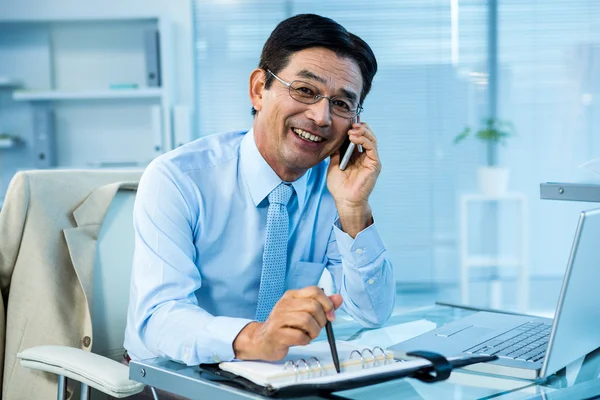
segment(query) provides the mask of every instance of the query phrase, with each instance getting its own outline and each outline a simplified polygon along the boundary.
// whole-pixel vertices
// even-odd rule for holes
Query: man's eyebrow
[[[357,101],[357,95],[354,93],[343,88],[342,87],[341,91],[345,96],[349,100],[355,102],[353,101]]]
[[[305,69],[298,72],[297,75],[304,78],[314,80],[321,83],[325,84],[326,80],[310,71]],[[358,96],[353,92],[347,89],[343,88],[340,90],[344,95],[345,97],[352,101],[356,101]]]
[[[300,71],[296,74],[300,77],[303,77],[309,79],[315,80],[321,83],[325,84],[326,80],[310,71],[305,69],[304,69]]]

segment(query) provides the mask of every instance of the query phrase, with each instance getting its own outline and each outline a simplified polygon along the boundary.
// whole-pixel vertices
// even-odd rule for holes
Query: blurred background
[[[309,12],[331,17],[371,44],[380,65],[361,117],[377,134],[384,169],[371,200],[375,218],[394,265],[398,292],[397,307],[413,308],[436,300],[534,312],[551,316],[557,300],[580,211],[598,206],[593,203],[540,200],[540,182],[600,182],[600,177],[580,165],[600,155],[600,3],[596,0],[404,0],[400,1],[218,0],[5,0],[0,3],[0,200],[16,171],[35,168],[142,168],[158,155],[199,137],[230,130],[249,129],[252,123],[248,93],[249,73],[257,66],[262,46],[276,24],[291,15]],[[454,139],[468,127],[471,135],[457,144]],[[487,141],[472,136],[479,132]]]

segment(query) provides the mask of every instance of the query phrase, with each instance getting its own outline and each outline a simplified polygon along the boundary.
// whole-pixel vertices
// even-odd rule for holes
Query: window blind
[[[267,1],[196,1],[196,10],[199,125],[201,135],[239,128],[248,128],[251,124],[248,79],[251,70],[256,67],[262,46],[276,24],[290,15],[309,12],[331,17],[368,42],[375,52],[379,67],[361,119],[369,124],[378,137],[383,170],[371,200],[377,224],[394,265],[397,280],[404,282],[429,282],[447,279],[455,280],[457,275],[456,224],[456,191],[474,186],[475,166],[483,160],[484,151],[471,142],[458,149],[451,142],[466,124],[478,121],[483,97],[478,80],[486,63],[486,5],[476,0],[446,0],[360,1],[330,2],[299,0],[285,2]]]
[[[531,274],[536,275],[562,275],[566,266],[579,211],[592,208],[594,204],[554,202],[539,199],[539,183],[550,181],[566,182],[600,181],[600,177],[593,175],[578,167],[583,162],[600,155],[600,3],[596,0],[556,0],[549,2],[530,0],[504,0],[499,2],[499,61],[501,69],[499,80],[500,113],[515,124],[517,134],[500,153],[502,162],[511,168],[511,183],[513,188],[529,195],[531,199]]]

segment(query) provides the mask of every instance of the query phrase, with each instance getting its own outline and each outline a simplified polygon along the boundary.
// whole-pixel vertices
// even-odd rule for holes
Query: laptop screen
[[[545,377],[553,373],[594,350],[600,347],[600,286],[600,208],[581,213],[556,310],[555,318],[545,362],[542,367],[541,376]]]

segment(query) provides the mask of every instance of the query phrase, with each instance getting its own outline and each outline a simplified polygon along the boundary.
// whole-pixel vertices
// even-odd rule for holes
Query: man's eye
[[[342,100],[336,99],[335,99],[333,103],[334,105],[335,106],[340,108],[346,111],[350,111],[351,109],[351,107],[348,102]]]
[[[298,87],[296,90],[303,95],[312,96],[314,96],[315,93],[314,92],[311,88],[307,87]]]

